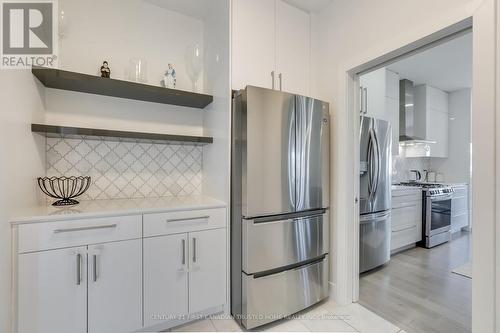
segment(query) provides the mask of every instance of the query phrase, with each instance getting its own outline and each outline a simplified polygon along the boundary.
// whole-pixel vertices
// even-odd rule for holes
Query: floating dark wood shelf
[[[213,143],[213,138],[211,137],[189,136],[153,133],[135,132],[98,129],[72,127],[37,124],[31,124],[31,131],[49,137],[55,137],[78,138],[85,137],[89,139],[95,139],[103,137],[113,139],[137,140],[151,142],[168,142],[185,143],[201,145]]]
[[[42,84],[46,87],[65,90],[109,96],[135,100],[189,107],[202,109],[209,105],[213,100],[213,96],[178,90],[143,84],[122,80],[101,78],[101,77],[63,70],[32,66],[32,74],[37,77]]]

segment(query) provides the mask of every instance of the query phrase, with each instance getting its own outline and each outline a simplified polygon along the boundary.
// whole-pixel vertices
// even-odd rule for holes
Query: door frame
[[[500,90],[496,84],[500,77],[500,70],[496,65],[497,46],[500,45],[500,37],[497,33],[496,15],[500,13],[495,0],[480,0],[455,13],[442,22],[430,23],[408,39],[399,41],[384,49],[342,67],[344,95],[339,104],[345,111],[346,116],[339,120],[345,128],[339,135],[347,143],[339,152],[345,162],[340,171],[340,179],[354,180],[349,183],[339,184],[340,188],[345,189],[346,199],[342,200],[345,205],[339,212],[336,228],[337,252],[336,284],[334,294],[337,302],[346,304],[359,301],[359,164],[357,160],[359,153],[359,73],[382,67],[393,59],[409,55],[454,37],[466,29],[473,29],[473,71],[472,112],[471,116],[472,128],[473,166],[472,219],[482,223],[475,223],[473,234],[473,313],[472,326],[474,332],[500,332],[500,327],[496,326],[495,316],[500,314],[500,287],[496,288],[500,280],[500,256],[495,256],[496,251],[500,253],[500,225],[495,206],[500,204],[500,196],[495,195],[500,189],[500,183],[495,176],[500,170],[500,154],[496,154],[496,145],[500,146],[500,140],[496,128],[500,128],[500,119],[497,115],[496,94],[500,94]]]

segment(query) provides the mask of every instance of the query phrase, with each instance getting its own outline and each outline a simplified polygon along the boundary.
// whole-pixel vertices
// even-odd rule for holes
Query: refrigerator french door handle
[[[368,143],[367,152],[367,161],[368,165],[367,169],[368,177],[368,195],[371,201],[372,192],[373,180],[373,150],[372,133],[371,135],[372,130],[370,128],[369,131]]]
[[[296,182],[297,177],[296,172],[296,165],[297,161],[296,150],[296,111],[294,105],[292,113],[290,112],[289,120],[288,137],[288,150],[287,154],[288,158],[287,162],[288,174],[288,191],[290,203],[293,210],[296,210],[297,205],[296,188],[297,187]]]
[[[305,106],[303,106],[303,102],[304,97],[300,96],[295,96],[296,128],[295,150],[296,166],[296,209],[299,210],[303,209],[304,201],[305,180],[304,178],[305,160],[304,149],[305,141],[304,143],[305,137],[304,121],[305,115]]]
[[[380,166],[381,162],[380,147],[379,143],[378,138],[375,131],[372,130],[373,140],[374,140],[375,156],[375,169],[373,185],[374,185],[373,190],[373,194],[376,194],[378,187],[380,179]]]

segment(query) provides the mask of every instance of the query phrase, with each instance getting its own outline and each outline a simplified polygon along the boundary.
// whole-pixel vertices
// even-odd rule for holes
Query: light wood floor
[[[454,333],[471,332],[471,296],[472,280],[468,278],[451,273],[452,270],[471,260],[471,238],[469,233],[464,232],[451,242],[432,249],[416,248],[394,255],[388,264],[377,270],[363,274],[360,278],[360,304],[405,330],[409,333]]]

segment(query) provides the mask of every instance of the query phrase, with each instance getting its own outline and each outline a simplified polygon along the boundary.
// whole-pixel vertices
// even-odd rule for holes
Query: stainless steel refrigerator
[[[237,92],[233,99],[232,136],[231,237],[231,313],[242,326],[249,329],[274,321],[299,311],[320,301],[328,296],[329,198],[329,108],[327,103],[312,98],[266,89],[248,86],[245,90]]]
[[[360,128],[360,273],[364,272],[382,265],[390,260],[391,218],[391,149],[392,137],[391,126],[389,122],[368,117],[361,117]]]

